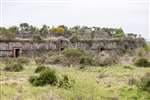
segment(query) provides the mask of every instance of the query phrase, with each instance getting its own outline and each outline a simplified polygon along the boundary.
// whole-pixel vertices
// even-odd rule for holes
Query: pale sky
[[[18,23],[26,22],[33,25],[38,26],[42,26],[40,25],[46,24],[50,26],[55,25],[61,25],[63,24],[68,26],[81,25],[91,26],[108,27],[114,27],[112,28],[122,27],[126,33],[133,33],[140,34],[146,38],[146,39],[150,39],[149,24],[149,0],[0,0],[4,2],[2,3],[0,9],[1,13],[1,25],[5,26],[18,25],[20,24]]]

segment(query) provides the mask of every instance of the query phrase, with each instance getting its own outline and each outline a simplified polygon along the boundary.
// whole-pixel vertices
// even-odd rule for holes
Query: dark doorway
[[[64,49],[65,48],[60,48],[60,51],[63,51]]]
[[[128,45],[124,45],[124,48],[127,49],[128,49]]]
[[[102,47],[100,48],[99,49],[100,52],[104,51],[104,47]]]
[[[18,48],[14,48],[14,57],[19,57],[20,55],[20,49]]]

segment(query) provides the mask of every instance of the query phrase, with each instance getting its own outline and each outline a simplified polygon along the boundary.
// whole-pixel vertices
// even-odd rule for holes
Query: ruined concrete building
[[[143,47],[145,42],[143,38],[124,38],[120,39],[114,38],[107,38],[109,39],[102,38],[90,40],[80,40],[72,42],[69,39],[62,36],[58,37],[54,37],[49,39],[50,40],[37,41],[33,41],[28,39],[24,40],[0,40],[0,57],[17,57],[23,54],[27,54],[31,55],[35,53],[37,51],[43,50],[52,51],[61,51],[65,49],[66,48],[79,48],[89,50],[95,52],[99,52],[106,51],[110,52],[113,51],[115,52],[125,50],[135,50],[135,49]]]

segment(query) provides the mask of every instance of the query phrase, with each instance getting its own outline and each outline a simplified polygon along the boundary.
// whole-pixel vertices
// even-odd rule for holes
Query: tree
[[[114,36],[118,38],[124,37],[125,36],[124,32],[122,28],[119,28],[115,30]]]
[[[20,29],[16,26],[11,26],[10,28],[9,26],[9,30],[8,28],[9,32],[14,33],[16,34],[19,30]]]
[[[1,27],[0,30],[0,38],[2,39],[11,40],[9,39],[14,39],[16,34],[16,29],[12,28],[6,29],[8,28]]]
[[[44,24],[40,30],[40,33],[42,37],[46,37],[47,36],[49,31],[48,26],[45,25]]]
[[[65,32],[65,29],[63,27],[59,27],[55,28],[53,27],[51,30],[52,32],[60,34],[61,32],[61,34]]]
[[[20,26],[21,31],[28,31],[29,29],[29,24],[27,23],[21,23]]]

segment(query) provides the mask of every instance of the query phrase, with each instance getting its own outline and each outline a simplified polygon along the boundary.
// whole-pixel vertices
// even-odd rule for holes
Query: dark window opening
[[[60,43],[62,44],[63,42],[61,39]]]
[[[20,55],[20,49],[19,48],[15,48],[14,51],[14,57],[19,57]]]
[[[63,49],[65,48],[60,48],[61,51],[65,50]]]
[[[105,50],[104,49],[102,46],[99,50],[100,52]]]

